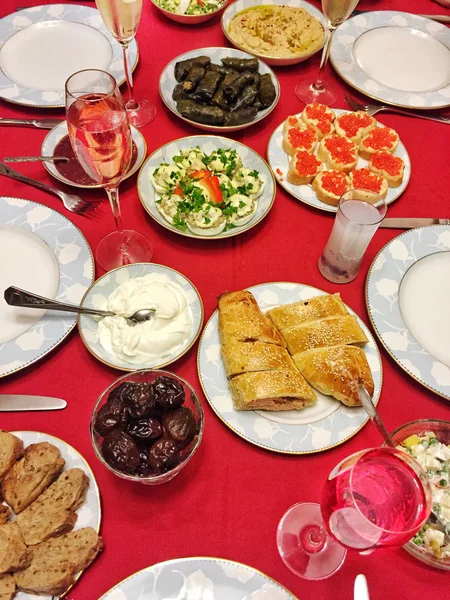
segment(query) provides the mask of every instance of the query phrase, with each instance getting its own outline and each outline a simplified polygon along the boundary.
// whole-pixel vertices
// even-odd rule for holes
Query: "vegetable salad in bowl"
[[[219,9],[224,4],[224,0],[191,0],[184,14],[187,15],[201,15],[211,13]],[[161,8],[169,12],[178,13],[180,5],[180,0],[155,0],[155,3]]]

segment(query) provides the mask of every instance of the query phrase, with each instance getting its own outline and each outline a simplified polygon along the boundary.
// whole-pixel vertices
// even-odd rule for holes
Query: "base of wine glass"
[[[126,103],[126,107],[128,119],[131,125],[140,128],[145,126],[152,122],[156,115],[156,108],[148,99],[131,99]]]
[[[329,536],[324,527],[319,504],[313,503],[299,503],[292,506],[281,519],[277,531],[277,546],[281,557],[286,566],[298,576],[308,580],[320,580],[328,578],[338,571],[344,561],[346,554],[346,549]]]
[[[108,271],[121,266],[141,262],[150,262],[153,255],[153,247],[149,240],[143,235],[133,230],[123,230],[122,232],[114,231],[103,238],[99,243],[95,252],[95,257],[98,264],[103,270]]]
[[[324,83],[320,89],[315,87],[314,84],[304,83],[296,85],[295,94],[298,99],[306,104],[315,103],[320,103],[329,106],[333,105],[336,100],[336,96]]]

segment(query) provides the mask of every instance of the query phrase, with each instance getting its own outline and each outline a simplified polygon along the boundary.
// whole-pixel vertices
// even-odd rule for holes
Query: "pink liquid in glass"
[[[382,448],[373,450],[362,456],[356,464],[349,462],[347,469],[340,464],[341,470],[335,469],[336,477],[332,472],[325,486],[321,506],[322,516],[329,532],[339,543],[350,549],[365,550],[376,547],[399,546],[407,542],[422,525],[428,516],[429,508],[423,486],[416,472],[396,454]]]

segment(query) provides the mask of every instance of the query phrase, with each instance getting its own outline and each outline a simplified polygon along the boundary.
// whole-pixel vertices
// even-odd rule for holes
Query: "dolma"
[[[225,121],[225,126],[232,126],[239,125],[250,122],[254,120],[258,111],[255,107],[251,106],[249,107],[241,108],[235,111],[230,112]]]
[[[199,56],[179,62],[175,64],[174,73],[175,78],[178,83],[185,80],[188,75],[190,70],[195,66],[199,66],[205,68],[209,65],[211,61],[210,57],[204,56]]]
[[[212,103],[226,110],[228,107],[226,100],[223,93],[225,87],[231,84],[239,75],[237,72],[232,71],[227,74],[214,95],[212,99]]]
[[[244,88],[238,97],[232,109],[232,111],[249,106],[252,106],[254,102],[258,95],[258,87],[256,83],[251,85]]]
[[[276,98],[276,90],[272,80],[271,75],[267,73],[268,74],[261,75],[260,79],[259,90],[259,99],[262,105],[266,108],[272,105]]]
[[[190,99],[190,95],[184,90],[183,85],[182,83],[178,83],[174,88],[172,94],[172,96],[173,100],[177,101],[181,99]]]
[[[255,82],[255,75],[249,72],[245,72],[240,75],[229,85],[224,88],[223,92],[225,97],[228,104],[230,104],[236,99],[239,94],[245,87],[250,85]]]
[[[246,59],[227,57],[220,60],[225,67],[241,72],[245,71],[254,72],[258,71],[258,58]]]
[[[177,103],[177,108],[182,116],[193,121],[210,125],[224,125],[226,114],[220,107],[214,106],[206,106],[199,104],[193,100],[179,100]]]
[[[193,66],[186,78],[182,84],[184,91],[189,92],[193,91],[197,87],[198,83],[202,80],[206,72],[204,68],[199,66]]]
[[[208,66],[208,70],[212,70],[213,71],[218,72],[225,76],[229,73],[233,71],[232,70],[216,64],[212,63]]]
[[[201,101],[205,102],[209,102],[213,97],[219,85],[223,78],[222,74],[216,71],[208,70],[202,80],[198,83],[195,94],[195,98]]]

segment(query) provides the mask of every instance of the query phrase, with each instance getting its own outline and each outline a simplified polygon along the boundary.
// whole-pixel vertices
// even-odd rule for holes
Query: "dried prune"
[[[182,442],[184,446],[190,443],[196,432],[197,426],[194,414],[189,408],[182,407],[165,414],[163,418],[163,426],[166,433],[174,440],[178,442]]]
[[[129,421],[126,427],[126,432],[134,438],[141,440],[152,440],[160,438],[162,435],[162,427],[160,422],[155,418],[149,417],[144,419]]]
[[[124,391],[121,396],[124,400],[127,406],[129,413],[132,418],[138,419],[149,416],[149,415],[155,406],[155,399],[153,395],[151,385],[147,383],[140,383]]]
[[[149,452],[148,459],[148,465],[154,470],[158,472],[164,472],[174,467],[180,461],[180,453],[178,445],[175,441],[163,438],[154,443]]]
[[[108,398],[108,402],[112,402],[117,399],[124,402],[123,394],[127,392],[128,390],[133,389],[136,384],[132,382],[124,382],[112,390],[109,394]]]
[[[101,407],[96,417],[94,427],[97,433],[103,437],[105,437],[108,433],[114,429],[124,429],[127,422],[127,418],[126,411],[122,409],[121,411],[115,410],[115,407],[111,407],[109,402]]]
[[[172,378],[164,376],[160,376],[151,384],[152,386],[153,395],[155,399],[157,407],[164,411],[180,407],[184,403],[185,397],[185,392],[181,383]]]
[[[140,464],[140,457],[138,448],[134,440],[128,434],[121,430],[116,429],[108,433],[104,440],[102,446],[103,457],[108,464],[114,468],[120,471],[131,474],[136,471]]]

